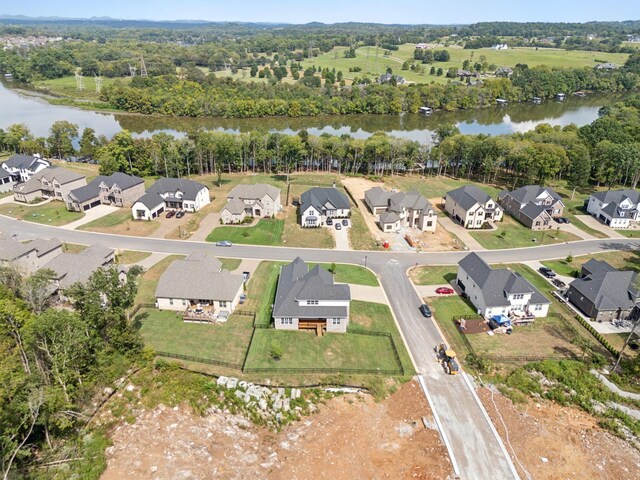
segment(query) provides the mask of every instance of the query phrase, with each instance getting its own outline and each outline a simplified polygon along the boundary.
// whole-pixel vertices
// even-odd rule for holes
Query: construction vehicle
[[[443,343],[436,346],[436,351],[438,358],[444,369],[447,374],[451,375],[455,375],[459,373],[460,367],[456,359],[456,354],[447,344]]]

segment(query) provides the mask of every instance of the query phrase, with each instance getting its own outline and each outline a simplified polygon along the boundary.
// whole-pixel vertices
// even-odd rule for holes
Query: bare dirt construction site
[[[162,480],[187,479],[271,479],[276,480],[315,479],[330,479],[334,480],[382,478],[399,479],[446,479],[451,472],[451,464],[434,424],[429,407],[417,383],[412,381],[400,387],[398,391],[384,401],[377,403],[367,394],[351,394],[334,398],[319,407],[318,412],[286,427],[278,434],[254,425],[243,417],[216,412],[201,417],[193,414],[188,406],[172,408],[160,407],[142,413],[133,424],[123,423],[114,428],[111,436],[113,445],[107,449],[107,468],[101,479],[112,480],[127,478]]]
[[[371,234],[380,243],[388,241],[393,245],[398,242],[398,234],[388,233],[383,233],[378,226],[374,217],[366,205],[364,201],[366,191],[376,186],[387,189],[389,188],[383,183],[372,181],[365,178],[347,177],[342,177],[342,183],[356,200]],[[420,232],[416,230],[411,230],[418,241],[422,242],[424,250],[433,251],[446,251],[458,248],[457,239],[440,224],[434,233],[428,232]],[[437,204],[431,200],[433,206],[437,208]],[[403,239],[400,243],[406,243]]]
[[[530,401],[522,405],[516,405],[503,395],[496,393],[493,398],[509,431],[509,440],[521,464],[514,462],[522,479],[528,478],[522,467],[536,480],[566,479],[589,479],[624,480],[640,479],[640,452],[624,441],[599,427],[595,418],[576,408],[560,406],[545,400]],[[504,427],[492,402],[490,390],[484,388],[479,390],[479,395],[503,440],[507,444]],[[511,449],[506,445],[508,452],[512,454]]]

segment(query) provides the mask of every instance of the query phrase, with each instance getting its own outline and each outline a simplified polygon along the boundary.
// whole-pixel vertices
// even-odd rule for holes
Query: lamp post
[[[365,255],[364,260],[364,267],[367,268],[367,259],[368,259],[367,255]]]

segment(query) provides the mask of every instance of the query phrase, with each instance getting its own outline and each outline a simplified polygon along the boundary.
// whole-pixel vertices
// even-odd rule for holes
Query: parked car
[[[562,217],[554,217],[554,221],[557,223],[561,224],[564,223]]]
[[[171,218],[175,215],[175,211],[171,210],[166,212],[166,218]]]
[[[454,294],[455,292],[453,288],[447,287],[440,287],[435,290],[435,292],[438,294]]]
[[[337,230],[341,230],[342,226],[340,223],[335,223],[335,229]]]
[[[224,241],[219,241],[214,245],[221,247],[231,247],[232,245],[232,243],[231,242],[227,240],[222,240]]]
[[[176,218],[181,218],[185,216],[185,212],[183,210],[176,212]]]
[[[342,221],[342,225],[346,227],[350,224],[349,223],[347,219],[343,219]]]
[[[552,284],[557,287],[559,288],[563,288],[566,287],[566,284],[561,280],[557,278],[555,278],[552,280]]]
[[[239,298],[239,304],[244,304],[245,301],[247,297],[245,294],[241,294]]]
[[[571,223],[569,219],[566,217],[561,217],[563,221],[564,224],[569,224]]]
[[[427,304],[422,304],[419,309],[423,316],[427,318],[431,318],[432,317],[432,313],[430,309]]]
[[[333,225],[333,220],[331,218],[327,218],[326,221],[326,225],[331,226]]]
[[[540,273],[547,278],[549,278],[550,279],[555,277],[557,275],[556,274],[551,268],[545,267],[540,267],[539,270]]]

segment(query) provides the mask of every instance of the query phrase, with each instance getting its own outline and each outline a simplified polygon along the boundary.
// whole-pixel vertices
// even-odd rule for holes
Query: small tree
[[[567,264],[571,264],[572,263],[574,258],[573,257],[570,253],[566,258],[565,260]]]
[[[336,274],[336,270],[337,268],[335,263],[333,263],[330,265],[329,272],[335,275]]]
[[[281,359],[283,354],[283,349],[279,341],[277,340],[272,340],[270,344],[270,354],[271,358],[277,361]]]

